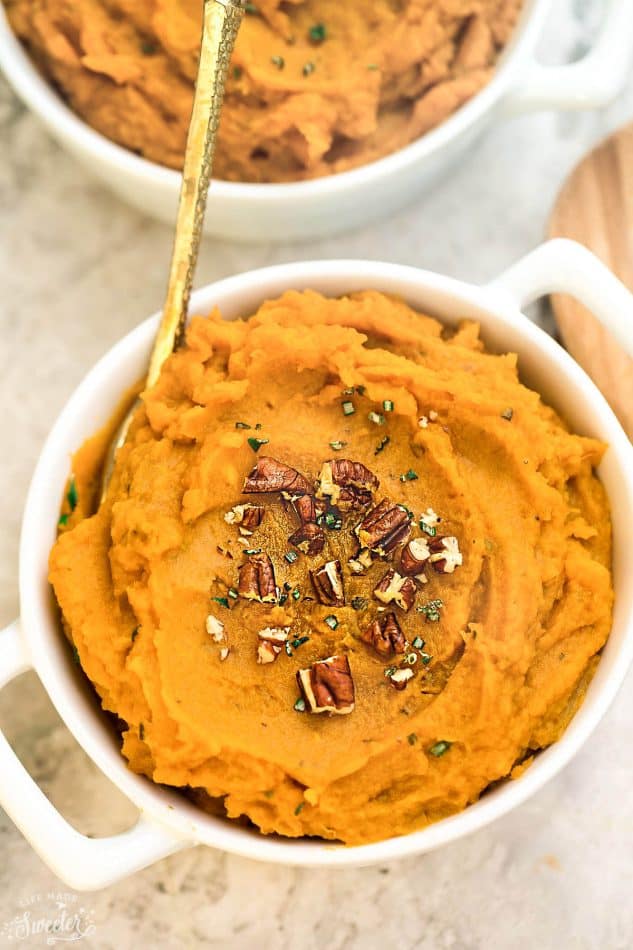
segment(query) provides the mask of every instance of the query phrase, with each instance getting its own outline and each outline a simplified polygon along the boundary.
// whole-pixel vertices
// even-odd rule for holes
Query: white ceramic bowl
[[[497,117],[544,109],[587,109],[610,103],[623,85],[633,54],[633,0],[607,0],[603,26],[590,53],[579,62],[559,67],[544,67],[536,61],[534,51],[553,0],[527,0],[514,37],[502,56],[492,81],[474,98],[435,129],[393,155],[350,171],[313,181],[285,184],[247,184],[213,181],[205,227],[208,234],[244,241],[284,241],[325,236],[366,224],[409,203],[468,152],[473,143]],[[12,33],[0,5],[0,65],[15,90],[61,144],[117,194],[146,213],[170,223],[174,222],[181,174],[141,158],[109,141],[77,117],[40,75]]]
[[[100,888],[181,848],[201,843],[264,861],[314,867],[364,865],[429,851],[486,825],[526,799],[568,763],[607,710],[633,657],[633,560],[629,555],[633,524],[633,448],[604,399],[588,377],[562,348],[519,311],[524,304],[548,292],[568,292],[578,297],[606,323],[633,356],[633,297],[589,252],[570,242],[556,241],[542,246],[491,284],[479,287],[413,268],[375,262],[331,261],[282,265],[223,280],[194,294],[192,310],[205,313],[217,305],[228,320],[254,311],[263,299],[275,297],[288,288],[312,288],[333,295],[367,287],[401,295],[412,305],[450,324],[467,317],[480,321],[484,340],[493,351],[517,351],[522,378],[567,418],[576,431],[602,439],[610,445],[599,470],[610,500],[613,515],[615,606],[613,630],[584,703],[560,741],[539,755],[520,779],[502,784],[463,812],[409,835],[349,849],[324,842],[267,837],[202,812],[176,793],[128,771],[118,741],[74,664],[62,633],[47,579],[47,558],[55,538],[57,520],[71,453],[109,418],[123,391],[143,375],[158,317],[148,319],[112,348],[84,379],[60,415],[42,451],[27,498],[20,547],[20,587],[21,619],[0,634],[0,688],[24,670],[34,668],[66,725],[94,762],[139,809],[139,823],[122,835],[92,840],[72,829],[41,793],[0,733],[0,803],[54,872],[73,888]]]

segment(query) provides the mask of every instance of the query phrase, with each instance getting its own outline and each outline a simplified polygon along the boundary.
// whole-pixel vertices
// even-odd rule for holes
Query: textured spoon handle
[[[197,262],[208,189],[213,165],[217,133],[226,77],[237,34],[243,15],[242,0],[204,0],[202,43],[192,113],[188,136],[169,280],[163,314],[150,359],[147,381],[148,388],[156,382],[163,364],[179,343],[183,335],[194,274]]]

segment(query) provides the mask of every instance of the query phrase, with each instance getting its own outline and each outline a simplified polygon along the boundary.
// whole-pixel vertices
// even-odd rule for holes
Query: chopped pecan
[[[388,604],[393,601],[398,606],[405,611],[409,611],[414,603],[417,590],[415,582],[412,577],[403,577],[392,568],[390,568],[374,590],[374,596],[383,603]]]
[[[343,510],[365,507],[372,502],[372,494],[379,486],[379,482],[376,476],[365,466],[361,463],[346,459],[332,459],[323,464],[319,477],[318,497],[329,497],[332,504],[336,504]]]
[[[348,565],[351,571],[355,574],[362,574],[372,566],[372,555],[368,548],[363,548],[358,551],[354,557],[348,560]]]
[[[272,603],[277,601],[277,589],[273,565],[271,559],[266,553],[260,552],[249,557],[249,560],[240,567],[238,590],[240,596],[246,599],[259,601],[263,603]]]
[[[311,571],[312,580],[320,603],[332,607],[341,607],[345,605],[345,598],[342,569],[339,560],[333,560],[326,563],[315,571]]]
[[[362,546],[380,555],[390,554],[399,544],[408,540],[411,529],[411,514],[398,505],[393,505],[388,499],[384,499],[381,503],[371,510],[354,530]]]
[[[264,507],[248,504],[234,506],[230,511],[225,514],[224,519],[228,524],[232,524],[239,525],[246,529],[251,530],[259,526],[263,520],[264,511]]]
[[[395,670],[388,678],[390,683],[396,690],[401,691],[405,689],[409,681],[413,678],[414,674],[413,670],[409,666]]]
[[[387,656],[394,653],[403,654],[406,648],[406,641],[395,614],[391,612],[385,612],[377,616],[373,622],[361,635],[362,640],[372,646],[380,655]]]
[[[247,494],[252,493],[262,493],[281,492],[291,496],[297,496],[311,493],[313,488],[309,481],[295,469],[271,457],[261,456],[257,460],[255,465],[245,480],[243,492]]]
[[[347,714],[353,711],[355,698],[353,681],[347,656],[339,656],[335,655],[323,660],[315,661],[308,669],[302,669],[297,672],[297,681],[309,712],[314,713],[325,713]]]
[[[316,523],[319,516],[325,513],[327,507],[324,501],[311,495],[305,494],[294,500],[293,507],[298,517],[301,524]]]
[[[257,654],[257,664],[267,664],[275,661],[277,657],[281,652],[288,639],[290,632],[290,627],[281,628],[277,627],[274,628],[268,627],[258,631],[258,636],[259,640]]]
[[[409,541],[404,548],[401,554],[399,570],[402,575],[415,576],[422,574],[425,566],[431,556],[431,552],[426,539],[417,538]]]
[[[463,562],[463,558],[459,548],[458,539],[453,536],[445,537],[441,536],[429,540],[428,545],[431,552],[430,562],[437,573],[444,574],[453,573],[456,566],[461,566]]]
[[[209,614],[206,619],[205,625],[206,631],[212,638],[216,642],[220,643],[226,639],[225,627],[223,622],[213,615]]]
[[[312,523],[308,523],[303,525],[292,534],[288,540],[294,546],[309,556],[313,556],[322,552],[325,544],[325,534],[323,530],[319,525]]]

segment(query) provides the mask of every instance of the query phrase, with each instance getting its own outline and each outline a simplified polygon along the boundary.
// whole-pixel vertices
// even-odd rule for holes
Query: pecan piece
[[[258,458],[253,468],[245,480],[243,492],[247,494],[252,493],[262,493],[281,492],[290,496],[297,496],[311,493],[313,489],[308,480],[295,469],[271,457],[263,456]]]
[[[327,505],[321,500],[317,499],[312,495],[304,494],[294,500],[293,507],[298,517],[301,524],[316,523],[319,516],[325,513]]]
[[[341,607],[345,605],[345,598],[342,569],[339,560],[333,560],[326,563],[315,571],[311,571],[312,580],[320,603],[332,607]]]
[[[361,548],[356,554],[356,555],[348,560],[348,566],[355,575],[364,574],[366,570],[370,568],[372,564],[372,555],[368,548]]]
[[[463,558],[459,548],[458,538],[452,536],[440,536],[429,540],[428,545],[431,552],[430,562],[437,573],[444,574],[453,573],[456,566],[461,566],[463,562]]]
[[[308,523],[303,525],[289,537],[289,543],[296,547],[304,553],[311,556],[321,553],[325,545],[325,534],[323,530],[319,525],[312,523]]]
[[[406,648],[406,641],[395,614],[391,612],[386,612],[378,615],[372,623],[361,635],[362,640],[372,646],[380,655],[387,656],[394,653],[403,654]]]
[[[400,544],[408,540],[411,529],[411,514],[398,505],[393,505],[388,499],[384,499],[376,507],[371,510],[354,530],[361,545],[380,555],[386,555],[390,553]]]
[[[346,459],[332,459],[323,464],[319,477],[318,497],[329,497],[332,504],[336,504],[343,510],[365,507],[372,502],[372,494],[379,486],[379,482],[376,476],[365,466],[361,463]]]
[[[401,691],[405,689],[408,683],[414,676],[413,670],[409,667],[403,667],[405,668],[400,668],[395,671],[388,677],[390,683],[396,690]]]
[[[224,515],[224,520],[229,524],[239,525],[247,530],[251,530],[257,527],[261,524],[264,514],[264,507],[248,504],[234,506],[231,510]]]
[[[302,669],[297,672],[297,681],[306,704],[306,709],[312,713],[324,713],[347,714],[353,711],[355,698],[353,681],[347,656],[335,655],[323,660],[315,661],[308,669]]]
[[[417,589],[415,582],[412,577],[403,577],[392,568],[390,568],[374,590],[374,595],[377,599],[386,604],[393,602],[402,609],[408,612],[411,608],[415,600]]]
[[[258,631],[258,636],[259,640],[257,652],[257,664],[268,664],[275,661],[277,657],[281,652],[288,639],[290,632],[290,627],[281,628],[279,627],[272,628],[268,627]]]
[[[404,548],[401,554],[399,570],[402,575],[415,576],[422,574],[425,566],[431,556],[431,551],[426,539],[417,538],[409,541]]]
[[[262,552],[250,556],[248,561],[239,568],[239,578],[238,591],[240,596],[246,599],[258,601],[264,603],[274,603],[277,599],[277,588],[273,565],[269,556]]]

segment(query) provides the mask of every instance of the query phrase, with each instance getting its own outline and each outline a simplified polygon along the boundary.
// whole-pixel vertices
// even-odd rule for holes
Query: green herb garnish
[[[309,76],[315,71],[316,67],[314,63],[310,61],[305,63],[302,71],[304,76]]]
[[[414,745],[417,741],[417,734],[413,733],[412,733],[407,736],[407,740],[410,745]]]
[[[335,451],[339,451],[343,449],[347,444],[347,442],[339,440],[334,440],[329,443],[330,447]]]
[[[269,444],[269,439],[261,439],[253,437],[249,437],[247,441],[252,450],[253,450],[256,454],[263,445]]]
[[[274,796],[274,790],[265,790],[263,793],[265,798],[270,799]]]
[[[285,559],[290,565],[296,562],[298,558],[298,554],[294,551],[289,551],[284,554]]]
[[[416,636],[412,642],[413,647],[418,650],[422,650],[425,646],[425,642],[423,638]]]
[[[273,55],[271,59],[272,64],[276,66],[279,70],[283,70],[285,66],[285,61],[283,57],[279,55]]]
[[[310,41],[315,44],[319,44],[325,41],[327,37],[327,27],[322,23],[318,23],[309,28],[308,34]]]
[[[133,643],[136,639],[139,633],[139,626],[138,626],[133,629],[133,630],[131,634],[131,642]]]
[[[146,56],[150,56],[154,55],[157,51],[157,45],[150,40],[146,40],[141,43],[141,50],[142,54]]]
[[[391,438],[388,436],[384,436],[376,448],[374,454],[376,455],[380,454],[389,443]]]
[[[278,605],[282,605],[286,603],[288,599],[288,594],[286,593],[281,593],[278,599]]]
[[[74,643],[73,645],[72,643],[72,648],[73,662],[79,667],[81,666],[79,654],[77,648]]]
[[[431,537],[435,537],[437,533],[436,527],[432,526],[427,523],[421,518],[419,521],[419,526],[422,531]]]
[[[352,608],[357,611],[364,610],[368,607],[369,603],[368,599],[364,597],[360,596],[356,596],[352,599],[351,604]]]
[[[393,666],[391,666],[384,669],[384,676],[388,678],[390,678],[393,676],[397,669],[397,667]]]
[[[423,664],[423,665],[428,666],[431,662],[433,658],[432,655],[429,654],[425,652],[420,653],[420,658]]]
[[[377,413],[374,411],[370,411],[368,414],[368,420],[377,425],[384,425],[386,421],[384,415]]]
[[[75,510],[78,502],[78,494],[75,479],[72,475],[66,497],[68,503],[70,507],[71,512]]]
[[[413,469],[409,469],[407,472],[400,475],[400,482],[412,481],[417,480],[419,476]]]
[[[416,608],[416,612],[424,614],[428,621],[436,622],[440,620],[440,610],[444,605],[442,599],[434,599]]]
[[[309,641],[310,638],[307,636],[297,638],[292,641],[292,648],[296,649],[304,644]]]
[[[242,77],[243,73],[243,69],[239,66],[238,67],[237,65],[233,67],[233,79],[238,80]]]
[[[295,601],[297,601],[300,599],[301,595],[300,589],[296,586],[292,592],[292,596]]]
[[[385,412],[393,412],[395,407],[394,406],[394,402],[391,400],[384,400],[382,405]]]
[[[379,67],[377,64],[373,63],[372,64],[368,64],[367,69],[371,71],[374,71],[379,69]]]
[[[262,553],[262,549],[260,548],[250,548],[244,550],[244,554],[248,556],[256,555]]]
[[[212,600],[224,607],[228,609],[229,605],[228,600],[226,597],[213,597]]]
[[[340,530],[342,526],[342,519],[337,517],[333,512],[327,512],[324,516],[324,522],[327,528],[331,530]]]
[[[244,6],[245,12],[249,14],[256,15],[259,13],[258,7],[255,3],[251,2],[246,2]]]
[[[252,429],[252,426],[246,423],[241,421],[237,421],[236,423],[235,421],[235,428],[237,429],[244,430],[248,430]]]
[[[451,742],[444,740],[440,740],[428,749],[429,753],[435,757],[440,757],[446,753],[450,748],[452,744]]]
[[[288,657],[292,657],[293,653],[292,655],[291,645],[289,641],[286,641],[284,645],[285,647],[285,651]]]
[[[229,588],[227,593],[229,598],[233,599],[237,599],[239,595],[237,589],[233,587],[232,587],[230,588]]]
[[[350,401],[344,401],[342,404],[342,408],[344,416],[349,416],[355,413],[355,409],[354,404]]]
[[[305,712],[306,707],[305,700],[300,697],[295,702],[293,707],[295,711],[300,712]]]
[[[329,615],[323,619],[324,621],[333,631],[337,629],[339,622],[335,615]]]
[[[58,526],[66,526],[68,522],[69,518],[69,516],[66,512],[59,517],[58,522]]]
[[[301,812],[305,806],[305,802],[301,802],[295,809],[294,812],[295,816],[298,816]]]

